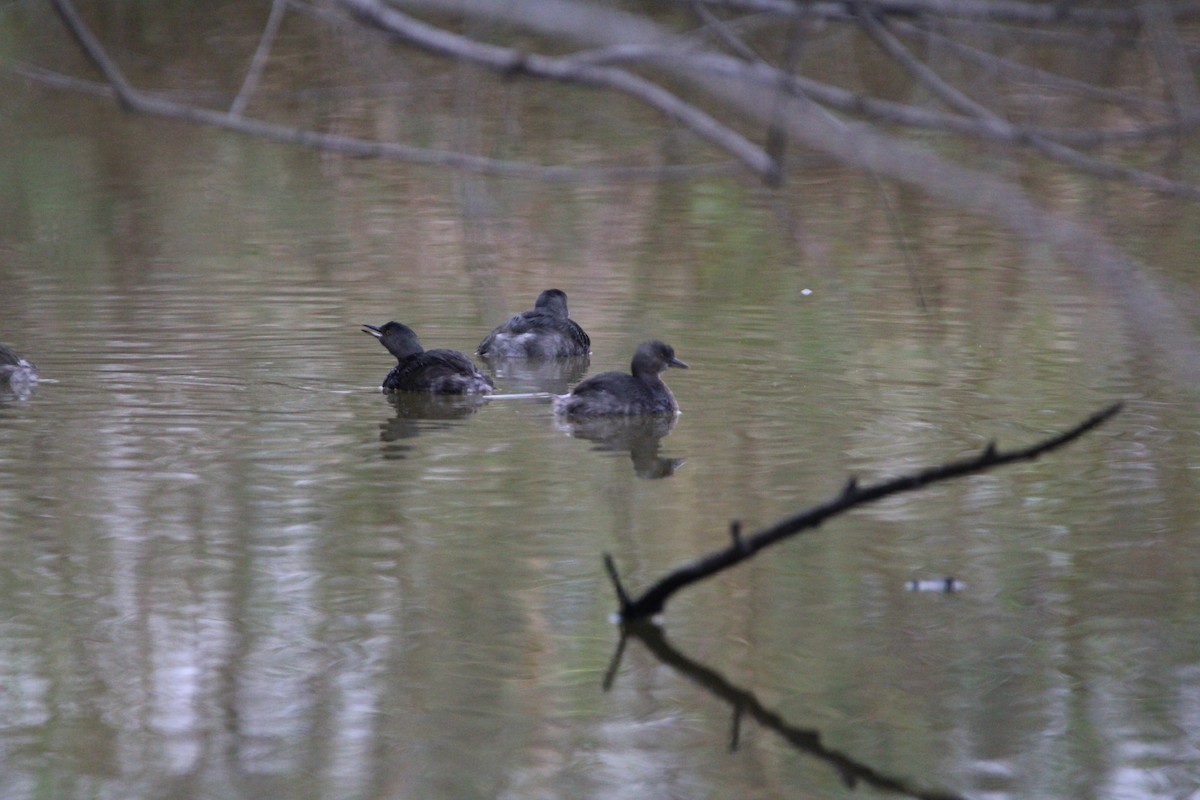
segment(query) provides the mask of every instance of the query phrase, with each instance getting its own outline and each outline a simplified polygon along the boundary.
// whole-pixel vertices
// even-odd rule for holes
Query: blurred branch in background
[[[230,114],[236,116],[241,115],[257,87],[270,55],[271,48],[277,36],[288,6],[288,0],[273,0],[270,13],[251,63],[238,93],[230,107]]]
[[[416,0],[403,5],[491,21],[498,30],[517,29],[600,48],[570,55],[573,62],[635,66],[704,88],[707,81],[728,80],[752,90],[769,87],[793,97],[797,105],[811,103],[829,113],[838,112],[892,129],[903,127],[961,135],[1033,150],[1080,170],[1109,179],[1124,180],[1167,195],[1200,200],[1200,187],[1114,160],[1104,161],[1071,151],[1072,146],[1142,146],[1151,141],[1170,142],[1200,126],[1200,115],[1171,96],[1156,101],[1146,98],[1144,84],[1118,90],[1078,77],[1066,77],[1014,60],[1009,51],[1036,60],[1045,55],[1035,48],[1050,27],[1068,38],[1054,46],[1094,58],[1120,59],[1152,45],[1165,52],[1185,53],[1175,20],[1200,16],[1194,2],[1171,7],[1163,0],[1152,0],[1160,34],[1148,39],[1142,34],[1145,14],[1130,8],[1089,8],[1101,4],[1082,2],[1043,4],[947,0],[916,2],[793,3],[770,0],[686,0],[675,5],[695,13],[693,27],[677,21],[673,29],[656,18],[560,0],[519,0],[498,5],[478,0]],[[895,66],[911,76],[937,103],[931,104],[920,92],[916,102],[904,103],[870,95],[857,87],[843,87],[797,72],[782,54],[774,64],[761,53],[786,52],[796,31],[826,34],[831,25],[862,31]],[[1078,100],[1096,104],[1091,117],[1122,107],[1139,109],[1143,119],[1124,117],[1115,128],[1042,125],[1033,123],[1033,114],[1050,115],[1056,106]],[[945,43],[936,52],[956,57],[934,64],[913,54],[935,37]],[[953,77],[983,85],[999,107],[992,108],[955,83]],[[338,0],[339,5],[357,12],[387,8],[381,0]],[[1018,91],[1030,94],[1028,108],[1012,100]],[[979,41],[990,42],[996,53],[977,48]],[[995,69],[996,64],[1008,65],[1007,74]]]
[[[1171,145],[1200,126],[1200,95],[1188,63],[1195,50],[1183,41],[1178,22],[1200,18],[1198,4],[1145,0],[1128,9],[1092,2],[1025,3],[966,0],[930,0],[793,3],[789,0],[681,0],[666,21],[587,3],[529,0],[496,4],[479,0],[420,0],[390,4],[379,0],[332,0],[341,15],[297,0],[274,0],[256,51],[228,113],[168,101],[132,86],[68,0],[53,0],[63,20],[128,110],[183,119],[321,149],[471,170],[537,175],[548,168],[424,150],[397,143],[372,142],[238,119],[243,115],[270,57],[270,47],[289,8],[344,27],[351,19],[419,49],[495,71],[507,78],[528,77],[616,91],[640,101],[732,157],[769,184],[783,179],[782,166],[751,139],[766,133],[737,114],[724,121],[668,88],[663,72],[702,88],[707,80],[773,90],[776,97],[869,122],[883,130],[911,129],[952,134],[1034,151],[1091,175],[1129,182],[1169,196],[1200,200],[1198,185],[1119,161],[1121,153],[1134,148],[1139,161],[1147,161],[1146,144]],[[804,75],[796,66],[806,35],[833,26],[859,31],[924,93],[907,104]],[[1062,75],[1017,59],[1021,54],[1036,62],[1047,33],[1058,33],[1054,48],[1114,60],[1146,50],[1161,71],[1161,97],[1148,97],[1144,84],[1122,90],[1080,77]],[[554,55],[488,42],[414,17],[399,6],[478,20],[500,37],[524,30],[546,37],[545,49],[556,50],[567,40],[592,49]],[[1053,108],[1070,103],[1092,104],[1091,117],[1104,117],[1110,125],[1066,126],[1036,122],[1034,115],[1054,116]],[[977,99],[961,83],[985,84],[992,104]],[[1109,160],[1080,153],[1077,148],[1109,150]],[[1017,91],[1032,95],[1028,103],[1013,101]],[[937,63],[917,53],[936,50]],[[762,54],[777,51],[776,64]]]
[[[659,168],[619,167],[602,169],[561,166],[544,166],[459,153],[433,150],[398,143],[369,140],[260,121],[244,115],[244,108],[262,69],[262,59],[257,56],[228,112],[177,101],[136,88],[128,81],[69,0],[52,0],[65,25],[107,82],[109,89],[77,79],[26,66],[17,67],[26,76],[55,86],[98,95],[112,95],[128,111],[221,128],[274,141],[361,157],[372,157],[479,172],[549,180],[659,179],[685,172],[690,176],[696,174],[696,170],[672,168],[669,164]],[[269,53],[270,27],[279,23],[268,22],[268,31],[264,33],[259,53]]]
[[[760,148],[698,108],[682,100],[659,84],[626,71],[573,59],[544,56],[517,49],[491,45],[424,23],[375,0],[338,0],[339,5],[359,18],[404,42],[431,52],[482,66],[510,77],[524,76],[610,89],[623,93],[651,107],[690,129],[699,136],[735,157],[754,173],[770,183],[779,181],[779,166]]]
[[[62,20],[126,109],[356,156],[384,158],[473,172],[545,180],[639,180],[698,175],[736,165],[770,187],[786,186],[806,165],[797,154],[814,153],[879,179],[913,186],[950,208],[972,212],[1013,233],[1038,252],[1075,265],[1125,307],[1131,328],[1164,354],[1163,367],[1189,383],[1200,378],[1200,347],[1194,327],[1167,290],[1088,222],[1045,207],[1017,182],[1046,165],[1086,179],[1119,182],[1165,198],[1200,201],[1193,155],[1183,144],[1200,126],[1200,94],[1193,71],[1200,3],[1141,0],[1135,3],[1076,0],[1038,3],[1015,0],[868,0],[800,3],[789,0],[681,0],[652,7],[574,0],[330,0],[321,7],[298,0],[276,0],[229,111],[180,102],[132,85],[69,0],[52,0]],[[520,81],[531,91],[546,82],[585,87],[601,99],[621,95],[654,110],[669,126],[690,132],[700,144],[677,163],[582,167],[426,149],[399,142],[363,139],[255,119],[247,113],[285,9],[316,19],[332,32],[379,37],[494,73],[509,83]]]

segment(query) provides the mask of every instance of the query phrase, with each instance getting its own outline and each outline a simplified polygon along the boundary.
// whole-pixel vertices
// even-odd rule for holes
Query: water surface
[[[901,202],[906,242],[898,242],[874,183],[817,170],[795,204],[732,179],[652,185],[547,185],[329,158],[218,133],[127,118],[95,99],[51,92],[8,75],[9,114],[0,123],[6,219],[0,235],[1,337],[39,364],[45,379],[29,397],[0,399],[0,797],[845,797],[847,775],[863,788],[963,796],[1183,797],[1198,786],[1199,689],[1196,386],[1179,386],[1126,330],[1120,300],[947,211]],[[669,431],[577,438],[536,397],[428,406],[377,392],[392,359],[359,325],[401,319],[433,346],[471,351],[483,335],[553,285],[565,290],[595,349],[588,362],[551,375],[500,371],[504,391],[561,390],[588,374],[626,367],[638,341],[661,337],[693,368],[666,375],[684,411]],[[850,474],[873,481],[999,444],[1017,447],[1069,426],[1116,398],[1129,405],[1109,426],[1046,458],[867,506],[674,598],[661,641],[620,641],[600,555],[609,551],[635,590],[690,557],[725,544],[731,520],[751,530],[833,495]],[[1151,266],[1194,292],[1194,247]],[[953,595],[906,592],[908,580],[952,576],[966,585]],[[1189,235],[1167,221],[1130,247]]]

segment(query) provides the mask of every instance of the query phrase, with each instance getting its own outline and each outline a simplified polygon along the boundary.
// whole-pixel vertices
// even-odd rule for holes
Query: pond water
[[[974,221],[831,168],[814,168],[780,196],[735,179],[623,184],[498,180],[322,155],[172,123],[123,116],[103,100],[53,91],[8,72],[0,128],[0,335],[42,369],[34,392],[0,395],[0,797],[615,798],[918,796],[1185,797],[1200,785],[1200,561],[1197,385],[1180,383],[1127,328],[1122,301]],[[594,341],[591,359],[537,372],[506,364],[496,378],[505,393],[562,391],[585,375],[625,367],[638,341],[661,337],[692,367],[665,375],[684,412],[662,431],[570,431],[537,396],[431,404],[377,391],[394,360],[359,326],[401,319],[429,346],[471,351],[486,332],[554,285]],[[861,507],[673,598],[662,629],[621,641],[602,555],[610,552],[631,590],[726,542],[731,520],[752,531],[836,494],[849,475],[875,481],[998,445],[1027,445],[1120,398],[1127,409],[1098,431],[1044,458]],[[1138,235],[1125,242],[1182,295],[1200,290],[1192,216],[1127,205],[1107,187],[1089,200]],[[909,580],[961,580],[953,594],[907,591]]]

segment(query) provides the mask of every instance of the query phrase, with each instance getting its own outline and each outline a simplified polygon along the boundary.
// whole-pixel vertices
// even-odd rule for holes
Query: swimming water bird
[[[571,393],[556,397],[554,403],[556,412],[571,417],[678,413],[679,409],[675,397],[658,374],[668,367],[688,368],[688,365],[676,358],[672,347],[660,341],[647,341],[639,345],[632,360],[630,374],[607,372],[590,377],[577,385]]]
[[[476,367],[467,356],[457,351],[446,349],[424,350],[415,332],[402,323],[390,321],[379,327],[365,323],[361,330],[375,337],[399,362],[385,378],[381,389],[386,392],[401,391],[424,392],[436,394],[488,394],[495,389],[491,378]]]
[[[590,351],[590,338],[578,324],[569,318],[566,293],[558,289],[549,289],[540,293],[532,310],[521,312],[496,328],[482,340],[476,352],[482,357],[515,358],[550,358],[587,355]]]
[[[38,381],[38,372],[37,367],[22,357],[6,345],[0,343],[0,384],[8,384],[14,387],[28,386]]]

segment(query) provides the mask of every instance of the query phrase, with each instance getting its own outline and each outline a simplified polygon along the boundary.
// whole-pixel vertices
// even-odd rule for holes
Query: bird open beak
[[[378,339],[381,338],[382,334],[379,327],[368,324],[362,324],[362,332],[369,334]]]

